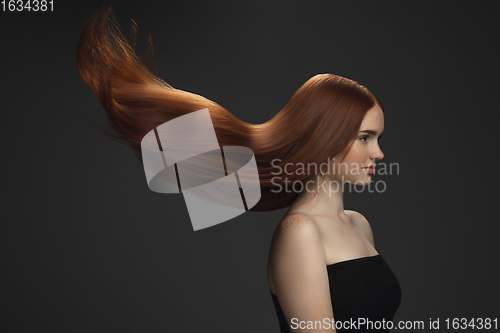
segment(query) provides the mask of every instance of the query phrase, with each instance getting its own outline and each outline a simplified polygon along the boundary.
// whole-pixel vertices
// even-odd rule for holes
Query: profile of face
[[[349,151],[345,154],[341,156],[337,156],[333,159],[331,171],[328,177],[332,180],[340,182],[346,182],[358,185],[368,185],[375,171],[376,162],[382,159],[384,155],[380,148],[378,140],[379,140],[384,130],[384,113],[377,103],[374,107],[367,111],[362,121],[358,134]]]

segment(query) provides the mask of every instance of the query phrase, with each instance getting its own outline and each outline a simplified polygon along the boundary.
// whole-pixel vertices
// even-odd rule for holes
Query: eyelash
[[[359,138],[359,139],[364,142],[366,142],[366,138],[367,140],[370,135],[366,135]],[[379,142],[380,140],[382,137],[383,136],[379,136],[378,139]]]

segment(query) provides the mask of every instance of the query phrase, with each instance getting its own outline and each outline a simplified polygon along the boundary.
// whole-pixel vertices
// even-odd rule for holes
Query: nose
[[[384,154],[380,148],[380,147],[377,141],[374,145],[370,155],[370,158],[375,161],[380,160],[384,158]]]

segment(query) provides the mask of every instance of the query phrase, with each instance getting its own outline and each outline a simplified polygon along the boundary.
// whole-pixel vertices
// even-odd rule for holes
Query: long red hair
[[[247,123],[237,118],[220,105],[202,96],[176,89],[153,74],[158,62],[151,63],[153,49],[151,39],[143,59],[138,58],[134,50],[137,37],[137,27],[134,22],[130,36],[125,39],[110,6],[93,13],[85,25],[77,51],[77,68],[82,77],[96,95],[106,112],[111,131],[98,126],[101,131],[129,145],[142,164],[141,140],[151,130],[168,121],[191,112],[208,108],[220,146],[247,146],[254,152],[259,173],[261,189],[261,200],[250,210],[255,211],[268,211],[283,208],[292,204],[298,193],[281,191],[276,193],[285,180],[292,182],[304,182],[310,175],[295,171],[302,164],[314,163],[318,165],[339,154],[345,153],[356,138],[362,121],[367,111],[377,104],[383,109],[383,105],[367,88],[352,80],[332,74],[319,74],[312,77],[297,90],[282,110],[266,123],[256,125]],[[282,169],[288,162],[287,175],[277,175],[278,167]]]

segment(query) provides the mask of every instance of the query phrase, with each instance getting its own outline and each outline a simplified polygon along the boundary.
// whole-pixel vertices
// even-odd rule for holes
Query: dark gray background
[[[385,194],[348,193],[345,208],[359,211],[372,223],[377,249],[391,266],[402,286],[403,299],[395,320],[425,320],[453,318],[497,317],[500,312],[498,280],[499,235],[498,202],[499,140],[495,117],[499,109],[499,2],[347,1],[208,1],[188,2],[157,1],[115,2],[115,13],[127,36],[132,18],[139,26],[138,54],[143,55],[148,35],[152,36],[157,55],[166,51],[167,60],[157,75],[175,87],[199,94],[219,103],[242,120],[262,124],[276,114],[304,82],[317,73],[333,73],[351,78],[370,88],[385,104],[386,132],[381,142],[386,163],[400,163],[400,175],[375,177],[388,183]],[[109,1],[56,1],[54,13],[0,12],[1,53],[2,139],[1,233],[2,332],[278,332],[278,325],[266,280],[266,260],[272,232],[286,210],[263,213],[250,212],[212,228],[193,232],[182,195],[160,195],[148,190],[143,169],[129,149],[98,133],[90,124],[90,120],[106,126],[103,108],[76,71],[76,49],[84,23],[91,12]]]

